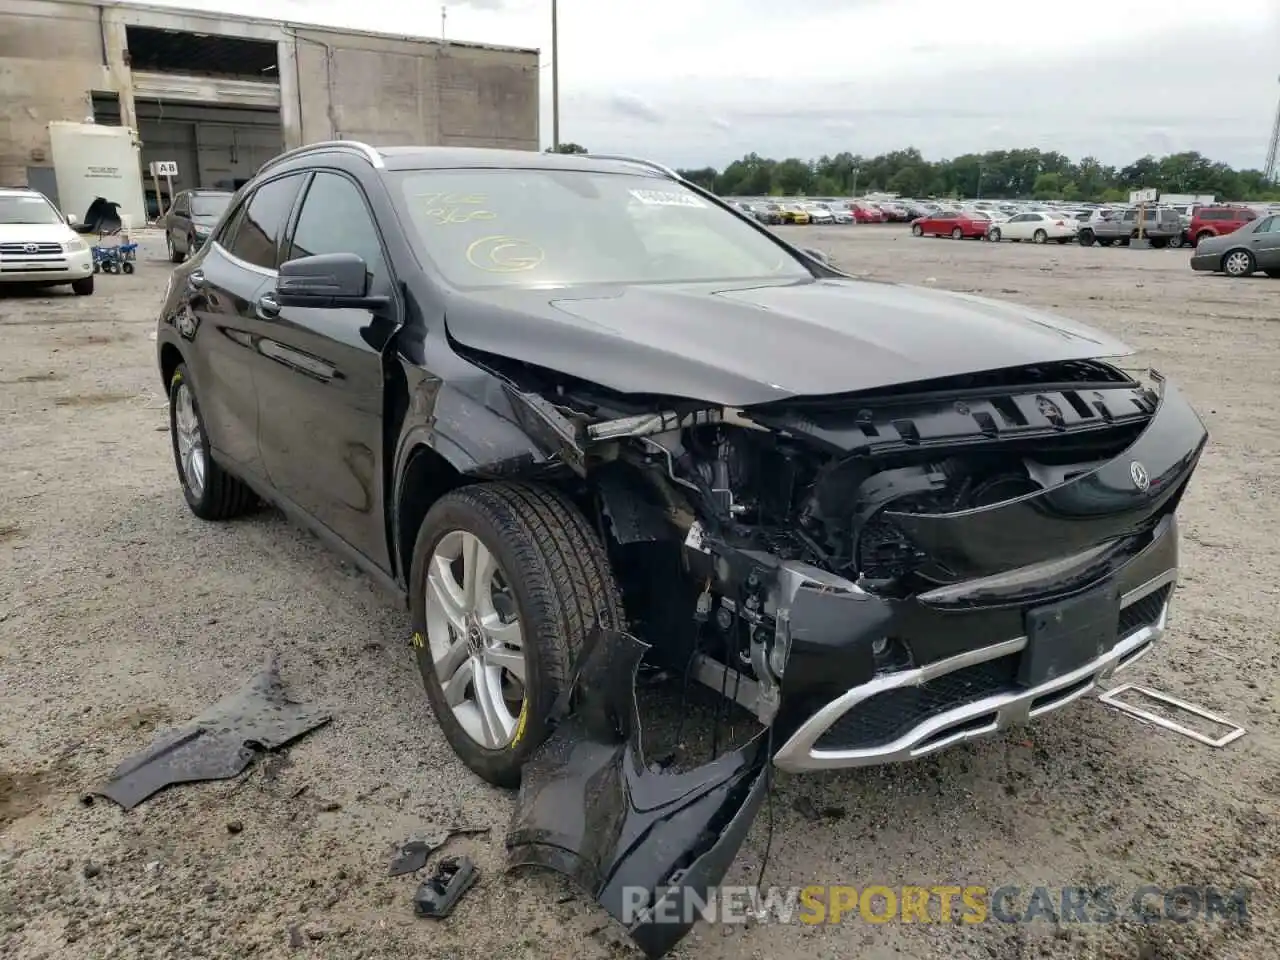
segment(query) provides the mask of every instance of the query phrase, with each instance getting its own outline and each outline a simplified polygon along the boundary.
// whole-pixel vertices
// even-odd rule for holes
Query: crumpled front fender
[[[597,629],[584,647],[570,690],[553,717],[555,730],[525,767],[516,809],[506,840],[509,868],[530,865],[545,867],[574,878],[620,923],[649,958],[661,957],[687,933],[697,918],[697,907],[722,880],[737,853],[768,789],[769,730],[763,731],[743,747],[687,772],[669,774],[648,769],[643,758],[635,690],[636,671],[648,646],[628,634]]]

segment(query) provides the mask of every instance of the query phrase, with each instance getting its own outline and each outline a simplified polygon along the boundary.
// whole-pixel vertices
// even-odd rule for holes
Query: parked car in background
[[[1187,228],[1189,238],[1192,244],[1198,246],[1203,239],[1230,234],[1258,218],[1258,214],[1253,209],[1243,206],[1215,205],[1213,206],[1201,206],[1194,211]]]
[[[948,236],[954,239],[983,239],[992,223],[985,213],[973,212],[940,212],[929,217],[919,218],[911,224],[912,234],[917,237],[926,236]]]
[[[783,203],[779,205],[783,223],[797,225],[806,225],[810,223],[811,219],[807,210],[798,203]]]
[[[751,209],[760,221],[768,225],[778,225],[784,223],[783,212],[779,204],[772,202],[759,202],[751,205]]]
[[[907,208],[896,202],[886,202],[878,201],[875,205],[884,213],[887,222],[909,223],[912,218]]]
[[[1096,242],[1104,246],[1116,243],[1127,245],[1139,236],[1139,210],[1133,209],[1093,218],[1088,224],[1082,225],[1078,233],[1078,240],[1082,246],[1089,246]],[[1182,235],[1182,224],[1177,212],[1171,208],[1146,207],[1142,212],[1142,232],[1153,248],[1161,248]]]
[[[79,296],[91,295],[94,290],[94,269],[92,252],[85,240],[72,230],[63,214],[57,210],[44,194],[29,188],[0,188],[0,282],[46,285],[70,284],[74,293]]]
[[[810,222],[814,224],[833,224],[835,220],[833,213],[825,204],[819,203],[812,203],[804,205],[803,209],[809,214]]]
[[[1222,272],[1232,277],[1242,278],[1260,270],[1273,278],[1280,278],[1280,215],[1273,215],[1251,221],[1229,234],[1202,236],[1191,258],[1191,269],[1198,271]]]
[[[1045,243],[1052,239],[1061,244],[1065,244],[1075,239],[1080,225],[1074,220],[1066,216],[1040,212],[1028,212],[1014,215],[1004,222],[992,224],[987,235],[989,240],[997,242],[1003,239],[1017,242],[1026,240],[1036,243]]]
[[[886,219],[885,214],[877,207],[865,201],[851,201],[848,206],[855,218],[855,222],[860,224],[883,223]]]
[[[179,264],[202,246],[233,198],[234,193],[217,190],[189,190],[177,193],[171,208],[163,219],[162,224],[165,234],[167,251],[171,262]]]

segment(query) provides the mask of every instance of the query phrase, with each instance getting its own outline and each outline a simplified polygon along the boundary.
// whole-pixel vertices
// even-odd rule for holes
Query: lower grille
[[[1172,584],[1167,584],[1124,607],[1120,612],[1118,638],[1124,638],[1142,628],[1154,625],[1158,620],[1168,601],[1172,588]]]
[[[816,749],[865,749],[892,742],[925,720],[954,708],[1015,687],[1018,664],[1017,654],[989,661],[945,674],[919,686],[886,691],[861,702],[838,719],[817,741]]]
[[[993,695],[1016,691],[1019,655],[1013,654],[948,673],[917,686],[886,690],[859,703],[839,718],[816,742],[815,748],[821,750],[849,750],[868,749],[891,743],[925,721],[953,709]],[[1173,585],[1165,585],[1128,605],[1119,612],[1117,641],[1158,622],[1169,598]]]

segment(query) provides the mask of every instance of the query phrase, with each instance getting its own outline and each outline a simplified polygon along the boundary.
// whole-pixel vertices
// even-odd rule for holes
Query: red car
[[[939,212],[927,217],[918,218],[912,222],[911,230],[914,236],[949,236],[954,239],[984,239],[992,222],[984,216],[974,213],[950,212]]]
[[[848,204],[848,208],[855,218],[855,223],[861,224],[866,223],[883,223],[886,219],[885,214],[878,208],[867,202],[855,201]]]
[[[1240,206],[1220,205],[1207,205],[1196,208],[1193,213],[1187,233],[1192,245],[1198,245],[1201,240],[1207,237],[1230,234],[1257,218],[1257,213],[1252,209]]]

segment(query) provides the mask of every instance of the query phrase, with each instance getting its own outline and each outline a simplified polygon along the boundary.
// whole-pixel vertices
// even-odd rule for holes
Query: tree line
[[[721,195],[773,196],[856,196],[872,192],[889,192],[908,197],[991,197],[1048,200],[1125,202],[1131,190],[1155,187],[1163,193],[1212,194],[1222,200],[1280,201],[1280,183],[1268,183],[1260,170],[1238,170],[1193,151],[1158,157],[1147,155],[1123,167],[1105,165],[1092,156],[1073,161],[1060,152],[1025,149],[991,151],[936,161],[926,160],[915,147],[870,157],[844,152],[808,161],[796,158],[776,160],[751,153],[720,170],[711,167],[678,170],[683,177]],[[559,153],[586,153],[581,144],[560,144]]]

